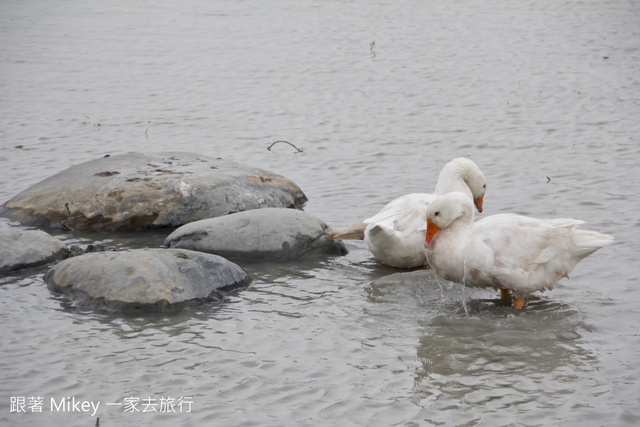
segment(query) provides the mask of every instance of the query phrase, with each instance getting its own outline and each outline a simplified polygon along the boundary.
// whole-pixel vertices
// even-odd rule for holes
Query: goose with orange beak
[[[363,240],[374,257],[384,264],[399,268],[412,268],[425,266],[427,262],[424,248],[426,224],[425,217],[427,207],[438,195],[456,191],[464,193],[475,205],[479,212],[483,212],[483,199],[486,191],[487,181],[480,169],[472,160],[465,158],[455,158],[446,164],[439,174],[434,193],[411,193],[392,200],[375,215],[366,219],[361,223],[350,226],[343,230],[337,230],[329,234],[328,238],[348,240]]]
[[[584,221],[573,219],[539,219],[513,214],[503,214],[493,215],[474,222],[473,204],[465,194],[455,192],[439,196],[429,206],[426,213],[427,223],[425,244],[428,263],[435,273],[447,280],[458,282],[470,287],[499,289],[503,297],[514,296],[513,307],[520,310],[524,305],[525,298],[537,291],[551,290],[560,279],[567,278],[579,261],[612,242],[614,237],[597,232],[577,228]]]

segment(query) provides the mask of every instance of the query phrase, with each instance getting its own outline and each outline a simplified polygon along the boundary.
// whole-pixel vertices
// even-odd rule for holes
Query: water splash
[[[463,261],[463,277],[462,282],[463,286],[461,292],[461,296],[464,310],[467,318],[469,317],[469,313],[466,301],[466,269],[467,271],[466,265],[467,261],[466,254]]]

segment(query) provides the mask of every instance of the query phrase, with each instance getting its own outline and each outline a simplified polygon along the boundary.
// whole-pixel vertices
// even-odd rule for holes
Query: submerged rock
[[[182,226],[169,235],[163,244],[168,247],[188,249],[217,254],[225,257],[258,260],[269,259],[284,260],[295,259],[307,256],[326,254],[345,255],[347,250],[341,241],[327,239],[325,235],[329,230],[329,225],[317,218],[301,210],[268,208],[237,213],[222,217],[198,221]]]
[[[222,300],[225,293],[248,285],[250,280],[246,273],[237,265],[219,256],[180,249],[139,249],[122,251],[89,253],[64,260],[47,272],[44,279],[52,292],[69,295],[79,306],[93,309],[120,312],[161,312],[174,311],[186,307]]]
[[[74,166],[34,185],[6,202],[0,209],[0,214],[24,224],[87,230],[128,230],[152,228],[173,228],[195,221],[241,211],[269,207],[301,208],[307,198],[297,185],[285,178],[267,171],[222,160],[190,153],[165,153],[151,154],[130,153],[122,155],[106,157]]]
[[[5,230],[0,232],[0,273],[10,272],[24,268],[38,266],[42,265],[65,258],[69,255],[69,249],[59,240],[43,231],[37,230]]]
[[[69,246],[70,257],[77,256],[87,253],[98,252],[103,252],[106,250],[104,245],[98,243],[96,244],[89,244],[85,246],[87,247],[82,247],[77,245],[73,245]]]

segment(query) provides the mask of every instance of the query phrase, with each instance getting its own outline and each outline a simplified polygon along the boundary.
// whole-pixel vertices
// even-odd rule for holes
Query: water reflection
[[[530,405],[552,408],[559,405],[578,388],[579,374],[594,371],[598,361],[596,355],[582,347],[582,334],[591,330],[580,313],[568,305],[554,300],[543,294],[532,296],[524,311],[516,311],[488,290],[465,289],[460,285],[440,280],[427,270],[408,273],[397,273],[373,281],[367,289],[370,305],[367,309],[370,315],[383,316],[386,311],[389,320],[408,327],[412,325],[417,329],[416,359],[403,362],[414,374],[413,403],[424,409],[425,419],[433,423],[475,423],[479,405],[484,413],[510,408],[522,410]],[[506,423],[519,421],[508,417],[500,419]],[[461,302],[466,298],[466,311]]]
[[[582,331],[587,329],[578,313],[560,304],[541,304],[537,307],[528,306],[526,312],[515,315],[506,313],[512,309],[492,307],[488,309],[485,303],[472,304],[470,317],[459,316],[454,313],[440,314],[425,320],[424,331],[417,352],[419,358],[424,362],[415,380],[419,382],[433,374],[440,375],[467,374],[473,376],[481,376],[495,374],[506,374],[529,375],[535,373],[549,373],[568,365],[574,368],[592,363],[596,359],[579,346]]]

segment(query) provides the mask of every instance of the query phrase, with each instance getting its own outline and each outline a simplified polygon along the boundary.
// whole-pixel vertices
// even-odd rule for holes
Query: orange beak
[[[437,233],[442,230],[430,220],[427,220],[427,227],[425,244],[425,248],[429,246],[437,234]]]
[[[482,213],[483,209],[483,201],[484,195],[475,199],[474,198],[474,203],[478,211],[478,212]]]

